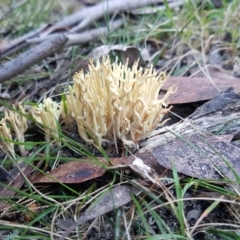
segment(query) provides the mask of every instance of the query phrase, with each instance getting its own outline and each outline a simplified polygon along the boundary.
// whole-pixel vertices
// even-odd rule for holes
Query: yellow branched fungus
[[[78,131],[81,137],[87,142],[94,142],[100,146],[103,142],[108,142],[114,139],[115,145],[119,139],[127,146],[136,146],[139,141],[145,138],[156,128],[168,109],[162,108],[166,106],[166,98],[175,91],[175,87],[170,88],[163,99],[158,100],[158,95],[161,87],[167,79],[164,72],[158,73],[151,67],[147,69],[138,68],[138,64],[136,62],[130,70],[127,65],[115,63],[111,64],[109,58],[104,58],[102,62],[98,61],[94,64],[93,61],[90,61],[88,74],[84,74],[83,70],[75,74],[73,78],[74,82],[73,87],[69,86],[69,93],[66,97],[66,105],[69,109],[71,113],[71,117],[76,121],[78,127]],[[63,115],[63,118],[67,116]]]
[[[41,103],[36,107],[32,107],[31,112],[32,115],[35,120],[43,126],[45,133],[45,138],[47,142],[49,142],[51,138],[49,137],[51,137],[56,140],[59,138],[59,128],[58,130],[59,124],[59,117],[61,112],[61,108],[60,104],[54,101],[50,98],[45,98],[42,103]]]
[[[14,104],[13,106],[13,110],[5,111],[5,120],[9,122],[11,125],[16,135],[16,137],[19,142],[19,143],[23,143],[25,142],[25,138],[24,135],[27,129],[28,129],[27,120],[25,116],[26,114],[25,108],[20,102],[18,105],[18,112],[15,106]],[[24,145],[18,144],[20,145],[18,145],[21,156],[25,156],[25,149]]]
[[[11,157],[15,158],[15,154],[14,145],[12,142],[12,137],[10,129],[7,126],[7,124],[5,118],[3,118],[0,122],[0,145],[2,149],[6,154],[11,156]]]

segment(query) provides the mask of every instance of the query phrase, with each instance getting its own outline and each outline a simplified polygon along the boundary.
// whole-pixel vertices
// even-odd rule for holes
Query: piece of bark
[[[216,179],[220,180],[226,177],[232,182],[237,181],[233,173],[232,175],[232,169],[238,174],[240,173],[239,163],[240,159],[239,152],[240,154],[240,149],[231,143],[220,140],[215,136],[205,133],[196,133],[193,135],[189,136],[182,139],[178,138],[162,146],[154,148],[152,152],[153,155],[157,160],[160,165],[168,169],[172,169],[175,168],[178,173],[181,173],[194,178],[207,179]]]
[[[235,93],[232,87],[230,88],[220,94],[219,95],[203,105],[192,114],[188,117],[191,119],[196,119],[210,114],[215,112],[220,111],[230,104],[234,104],[239,102],[240,100],[240,95]]]
[[[0,67],[0,83],[2,83],[14,77],[23,72],[36,63],[49,56],[57,52],[61,51],[67,41],[67,37],[65,35],[61,34],[51,38],[34,47],[23,53],[14,59],[10,61],[5,63],[1,66]]]
[[[155,130],[148,138],[148,139],[140,142],[140,148],[139,152],[145,152],[149,151],[154,147],[163,145],[171,141],[177,137],[170,132],[173,132],[177,135],[184,137],[200,132],[200,133],[205,132],[211,133],[213,134],[219,131],[220,127],[223,128],[223,126],[232,126],[222,130],[220,134],[233,134],[235,138],[239,137],[240,133],[240,125],[239,121],[240,117],[240,101],[239,99],[240,95],[235,92],[232,87],[224,92],[221,93],[216,97],[209,101],[203,105],[193,114],[182,122],[173,125],[169,127],[165,127]],[[174,111],[174,108],[171,110]]]

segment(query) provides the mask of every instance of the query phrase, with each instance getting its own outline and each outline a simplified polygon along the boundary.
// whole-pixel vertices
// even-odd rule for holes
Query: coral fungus
[[[175,87],[170,88],[163,99],[158,100],[158,95],[161,87],[167,79],[164,71],[158,74],[152,67],[144,69],[138,67],[137,61],[130,69],[127,64],[115,63],[111,64],[109,58],[103,58],[102,62],[98,61],[94,63],[90,61],[88,73],[84,74],[83,70],[75,74],[73,78],[74,82],[74,86],[69,86],[69,93],[66,97],[66,105],[69,113],[76,122],[78,127],[78,131],[81,137],[87,142],[94,142],[99,145],[114,139],[115,144],[120,139],[126,146],[136,146],[138,142],[148,136],[158,125],[167,111],[166,106],[166,98],[175,91]],[[63,115],[66,119],[66,114]]]

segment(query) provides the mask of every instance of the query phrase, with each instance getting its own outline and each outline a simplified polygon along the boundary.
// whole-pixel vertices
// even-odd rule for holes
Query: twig
[[[161,3],[164,1],[162,0],[130,0],[132,1],[126,0],[108,0],[94,6],[78,11],[75,13],[65,18],[51,27],[41,35],[43,37],[58,29],[70,28],[76,24],[78,24],[77,26],[71,29],[72,32],[76,32],[81,30],[89,25],[93,22],[106,14],[111,14],[115,12],[116,11],[120,12],[121,11],[126,11],[153,4]]]
[[[83,21],[78,24],[77,26],[72,29],[73,32],[77,32],[86,27],[98,19],[106,14],[111,14],[115,12],[116,11],[118,12],[125,11],[138,8],[144,6],[152,4],[161,3],[164,1],[162,0],[130,0],[132,1],[126,0],[120,0],[122,1],[117,0],[113,0],[111,1],[107,1],[92,7],[88,9],[88,13],[85,17]]]
[[[68,41],[65,46],[69,46],[82,44],[91,41],[108,34],[110,32],[118,28],[123,24],[123,20],[121,19],[109,23],[109,26],[102,27],[92,30],[86,31],[82,33],[77,34],[71,33],[65,33],[65,35],[68,39]],[[28,40],[28,42],[33,43],[37,43],[42,42],[43,39],[41,38],[35,38]],[[58,36],[59,34],[55,33],[57,34],[52,34],[44,38],[46,41],[46,39],[50,39],[54,36]]]
[[[14,77],[23,72],[30,67],[41,60],[55,53],[55,52],[59,52],[64,46],[67,41],[67,37],[65,35],[61,34],[51,38],[45,41],[34,47],[23,53],[11,61],[8,62],[0,66],[0,83],[2,83]]]
[[[74,35],[73,36],[73,32],[78,32],[86,27],[98,19],[106,14],[110,14],[118,12],[133,10],[137,8],[150,5],[159,3],[163,3],[163,0],[130,0],[132,1],[124,0],[119,1],[117,0],[108,0],[99,4],[79,11],[67,17],[61,21],[50,27],[45,26],[41,27],[35,31],[27,34],[15,40],[6,46],[1,48],[1,57],[5,57],[15,52],[24,47],[29,43],[39,43],[53,37],[57,37],[57,35],[61,35],[61,33],[51,33],[59,29],[69,29],[72,33],[72,34],[65,33],[70,40],[67,45],[70,46],[72,45],[84,43],[93,39],[97,36],[101,35],[105,35],[107,31],[106,28],[101,28],[94,30],[84,32],[79,35]],[[183,4],[187,0],[176,0],[173,2],[170,0],[168,0],[170,9]],[[120,22],[114,21],[110,27],[112,31],[113,30],[121,26]],[[40,35],[40,38],[32,38],[37,35]],[[165,6],[162,6],[162,9],[165,9]],[[77,24],[77,26],[73,26]]]
[[[162,11],[166,9],[166,6],[164,5],[160,5],[162,6],[158,6],[153,8],[149,8],[139,9],[131,11],[131,13],[138,15],[152,14],[158,12]],[[169,2],[168,5],[169,8],[172,9],[177,8],[183,5],[187,0],[174,0],[173,2]]]
[[[110,22],[108,27],[103,27],[96,29],[88,31],[78,34],[67,34],[69,41],[67,42],[67,46],[68,46],[85,43],[93,40],[102,36],[106,35],[116,29],[117,29],[123,25],[123,21],[124,20],[120,19],[113,22]]]
[[[28,44],[26,41],[28,39],[32,38],[36,36],[49,26],[47,25],[45,25],[35,30],[20,37],[16,39],[15,39],[5,46],[1,47],[0,50],[1,56],[2,58],[8,56],[14,52],[15,52],[24,47]]]

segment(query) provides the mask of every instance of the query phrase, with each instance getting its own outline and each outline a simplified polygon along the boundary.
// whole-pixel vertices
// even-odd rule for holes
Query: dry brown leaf
[[[89,159],[86,161],[82,160],[78,161],[70,161],[61,165],[52,171],[46,174],[38,174],[30,178],[30,181],[35,184],[42,183],[51,183],[55,182],[68,183],[79,183],[94,179],[103,175],[106,171],[107,170],[102,167],[96,165],[96,161],[92,161]]]
[[[176,85],[178,88],[177,92],[169,97],[169,104],[180,104],[194,102],[203,101],[211,99],[217,96],[219,93],[218,88],[221,92],[232,86],[239,94],[240,90],[240,78],[234,77],[227,73],[218,71],[218,70],[210,68],[209,72],[212,78],[212,80],[215,85],[212,84],[210,80],[205,77],[194,77],[192,78],[188,77],[174,76],[170,76],[168,80],[162,87],[162,91],[167,91],[168,88],[174,85]],[[159,98],[163,98],[163,94],[159,94]]]
[[[78,161],[70,161],[61,165],[52,171],[46,174],[40,173],[31,177],[30,180],[33,184],[46,183],[53,183],[57,182],[64,183],[79,183],[87,181],[93,179],[97,178],[105,174],[106,170],[109,165],[104,158],[99,158],[100,163],[97,166],[96,161],[89,159],[82,159]],[[136,156],[132,156],[119,158],[110,158],[111,165],[110,169],[120,170],[126,168],[133,163],[136,158],[137,157],[141,158],[145,164],[154,170],[159,176],[163,177],[170,177],[172,172],[167,170],[163,167],[159,166],[159,164],[154,157],[150,154],[137,154]],[[102,164],[102,167],[99,165]]]
[[[135,61],[139,60],[139,66],[145,67],[145,63],[141,55],[141,53],[136,47],[123,45],[119,44],[120,45],[103,45],[94,49],[91,53],[89,53],[86,59],[83,59],[79,61],[78,65],[74,68],[73,73],[77,72],[82,69],[87,70],[88,69],[89,59],[97,60],[103,57],[103,56],[107,56],[112,53],[116,54],[120,57],[123,62],[126,62],[128,58],[128,66],[131,67]]]

